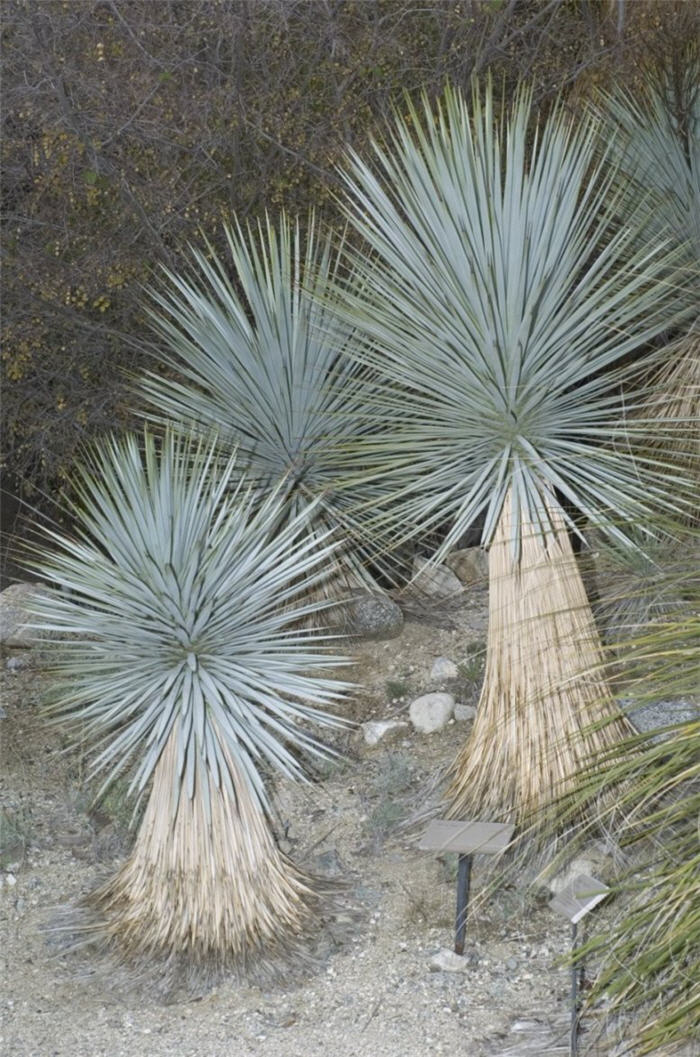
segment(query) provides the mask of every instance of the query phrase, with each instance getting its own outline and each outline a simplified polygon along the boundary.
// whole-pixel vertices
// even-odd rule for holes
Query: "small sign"
[[[482,854],[495,854],[504,850],[509,843],[515,828],[511,825],[474,821],[432,820],[426,830],[418,846],[422,850],[455,852],[461,855]]]
[[[609,888],[598,880],[587,875],[581,874],[576,877],[567,887],[550,901],[550,908],[567,918],[575,925],[588,913],[605,898],[609,892]]]

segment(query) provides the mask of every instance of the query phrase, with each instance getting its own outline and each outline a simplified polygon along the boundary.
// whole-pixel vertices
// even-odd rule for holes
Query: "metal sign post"
[[[570,1053],[571,1057],[576,1057],[578,1050],[579,1012],[579,992],[583,987],[585,970],[582,962],[577,964],[574,958],[576,948],[578,923],[599,903],[608,896],[609,888],[598,880],[587,875],[580,874],[569,885],[550,901],[550,908],[568,918],[572,925],[571,1007]]]
[[[472,858],[474,854],[496,854],[504,850],[510,841],[515,827],[510,825],[477,821],[432,820],[419,843],[419,848],[425,850],[454,852],[458,853],[457,901],[455,935],[455,954],[463,955],[470,889]]]

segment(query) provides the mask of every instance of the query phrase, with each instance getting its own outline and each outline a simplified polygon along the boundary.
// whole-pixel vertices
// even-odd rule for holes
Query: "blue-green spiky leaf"
[[[668,502],[670,470],[636,462],[630,455],[628,414],[643,406],[643,397],[628,384],[638,367],[628,355],[653,339],[685,311],[680,292],[672,284],[676,259],[662,242],[647,239],[640,250],[640,229],[648,213],[618,223],[614,166],[597,156],[598,125],[591,116],[575,120],[558,106],[535,132],[530,92],[520,91],[509,113],[495,113],[491,88],[467,101],[458,91],[447,91],[436,116],[427,102],[397,120],[385,143],[374,143],[373,165],[353,155],[345,179],[350,194],[346,214],[369,248],[353,255],[355,294],[346,295],[346,315],[367,338],[357,355],[385,379],[374,401],[390,425],[389,434],[368,443],[368,457],[383,463],[387,478],[395,482],[395,501],[386,515],[405,535],[439,521],[453,521],[446,549],[485,511],[484,543],[489,543],[509,490],[513,497],[515,522],[548,528],[547,497],[554,493],[615,533],[626,519],[641,520],[650,502]]]
[[[221,462],[211,441],[189,439],[169,430],[160,444],[146,433],[142,448],[134,437],[104,442],[81,473],[76,507],[77,535],[69,537],[51,531],[49,544],[32,565],[52,587],[36,604],[36,623],[60,635],[54,668],[55,700],[50,710],[57,720],[73,725],[96,749],[92,770],[106,772],[106,784],[127,770],[132,774],[132,791],[143,791],[173,729],[178,732],[178,792],[193,797],[195,771],[209,796],[209,783],[234,789],[231,760],[264,807],[268,805],[260,766],[270,766],[293,778],[303,775],[298,750],[325,753],[308,725],[343,723],[323,709],[339,700],[348,686],[325,673],[341,659],[329,653],[327,637],[302,627],[299,621],[322,603],[309,603],[304,595],[324,577],[334,544],[309,536],[310,506],[290,518],[279,488],[260,502],[246,485],[232,457]]]

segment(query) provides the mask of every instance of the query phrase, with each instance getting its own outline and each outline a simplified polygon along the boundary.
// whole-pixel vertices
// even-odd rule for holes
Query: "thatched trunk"
[[[306,879],[277,848],[263,813],[241,776],[235,783],[235,801],[223,789],[211,791],[211,823],[207,821],[199,776],[191,801],[183,789],[173,818],[173,792],[179,783],[175,773],[178,732],[175,728],[155,769],[151,793],[133,851],[114,878],[90,897],[103,919],[105,935],[129,956],[184,956],[190,962],[244,968],[262,952],[272,963],[308,925],[311,908],[318,900]]]
[[[577,771],[603,749],[634,732],[614,702],[603,672],[604,661],[600,640],[561,511],[553,497],[548,503],[553,529],[543,535],[531,525],[521,524],[521,544],[513,553],[513,512],[509,493],[498,523],[489,555],[489,624],[484,684],[471,735],[457,759],[448,795],[451,817],[518,821],[568,790]],[[587,728],[613,716],[618,718],[593,730]]]

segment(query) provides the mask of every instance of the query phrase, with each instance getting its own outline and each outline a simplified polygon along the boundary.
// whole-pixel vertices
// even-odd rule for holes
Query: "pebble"
[[[429,968],[431,972],[463,972],[467,970],[469,964],[468,960],[449,949],[443,948],[433,955],[429,963]]]
[[[363,737],[365,742],[368,746],[373,747],[382,742],[386,743],[408,731],[408,725],[405,721],[391,720],[386,721],[372,721],[362,724]]]
[[[474,706],[461,704],[456,704],[454,711],[454,719],[458,722],[465,722],[473,720],[476,716],[476,709]]]
[[[6,660],[5,665],[6,670],[13,673],[29,668],[30,664],[30,659],[25,656],[11,656]]]

